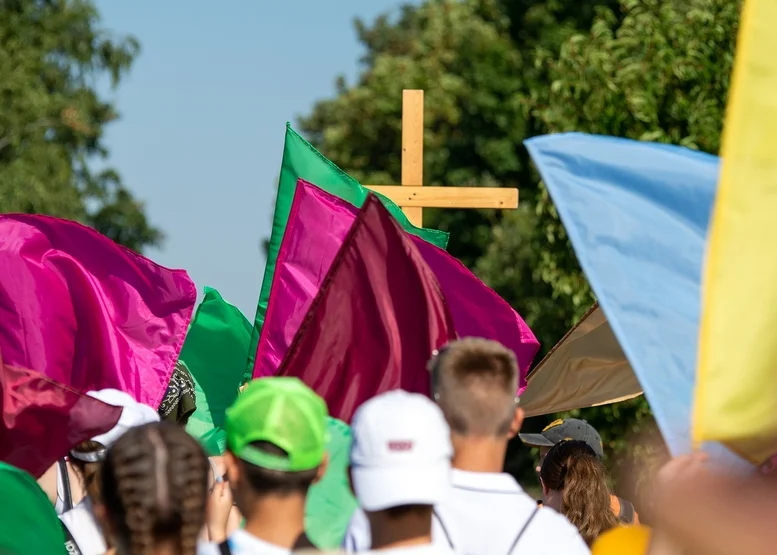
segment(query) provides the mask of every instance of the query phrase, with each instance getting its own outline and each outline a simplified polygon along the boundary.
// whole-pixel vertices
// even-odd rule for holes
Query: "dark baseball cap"
[[[582,441],[589,445],[598,457],[603,457],[603,444],[599,433],[589,424],[586,421],[577,419],[567,419],[563,420],[559,419],[546,426],[540,434],[519,434],[519,437],[525,444],[536,447],[551,447],[562,441],[569,440],[577,440]]]

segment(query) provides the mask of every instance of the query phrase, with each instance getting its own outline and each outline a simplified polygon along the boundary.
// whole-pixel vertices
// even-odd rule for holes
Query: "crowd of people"
[[[541,448],[538,476],[543,498],[538,501],[525,492],[512,476],[503,472],[508,441],[520,433],[524,415],[516,395],[518,372],[514,354],[496,342],[469,338],[451,343],[429,361],[432,398],[399,390],[384,393],[364,403],[353,416],[349,474],[351,487],[360,507],[351,519],[342,548],[342,553],[437,554],[587,554],[602,533],[639,520],[632,504],[611,494],[602,460],[603,450],[600,436],[587,422],[572,419],[554,422],[541,433],[520,435],[525,444]],[[198,555],[253,554],[282,555],[316,549],[305,536],[305,504],[309,489],[327,473],[327,406],[323,399],[297,379],[284,377],[260,378],[247,384],[225,415],[226,449],[222,457],[209,458],[183,427],[193,404],[179,376],[164,413],[140,404],[125,393],[109,389],[89,394],[123,410],[113,430],[73,447],[66,460],[57,464],[37,482],[48,495],[49,513],[35,517],[59,519],[65,542],[58,551],[30,549],[27,553],[63,553],[87,555]],[[51,523],[40,522],[41,531]]]

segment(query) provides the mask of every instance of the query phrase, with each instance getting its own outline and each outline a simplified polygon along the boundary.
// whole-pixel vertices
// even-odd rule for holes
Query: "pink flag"
[[[196,290],[185,271],[164,268],[108,239],[92,229],[74,222],[38,215],[0,214],[0,351],[8,365],[33,370],[57,382],[81,392],[112,387],[127,392],[140,402],[157,408],[162,399],[184,340],[196,298]]]
[[[280,249],[264,324],[258,346],[253,377],[275,375],[287,350],[358,212],[353,206],[309,183],[299,179],[285,234]],[[454,321],[458,337],[475,336],[498,341],[514,351],[518,359],[521,371],[520,391],[526,386],[525,376],[539,348],[539,343],[530,328],[510,305],[484,284],[461,263],[445,251],[412,235],[408,235],[439,282]]]
[[[338,250],[322,285],[305,316],[278,371],[279,375],[298,377],[325,399],[332,417],[349,422],[356,408],[365,401],[384,392],[397,389],[430,395],[430,378],[426,365],[434,351],[456,337],[454,325],[439,284],[413,242],[374,194],[370,194]]]

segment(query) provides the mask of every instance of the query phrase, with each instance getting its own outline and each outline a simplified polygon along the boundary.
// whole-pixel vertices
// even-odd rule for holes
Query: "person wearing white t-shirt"
[[[447,496],[450,485],[451,459],[453,453],[448,426],[440,409],[425,396],[395,390],[378,396],[364,403],[354,414],[352,425],[353,439],[350,458],[350,474],[355,496],[364,510],[370,531],[372,551],[394,555],[427,555],[451,553],[449,547],[432,544],[432,519],[434,507]]]
[[[435,545],[447,547],[468,555],[588,555],[590,551],[578,531],[566,518],[550,508],[538,508],[536,501],[524,492],[512,476],[502,472],[508,441],[518,433],[523,421],[523,412],[518,406],[516,398],[518,371],[515,355],[499,343],[482,339],[467,338],[452,342],[435,354],[429,365],[433,395],[450,427],[454,454],[452,464],[452,486],[448,496],[436,504],[433,520],[433,540]],[[344,539],[344,548],[350,552],[365,551],[373,543],[367,518],[363,512],[356,511]]]
[[[103,555],[108,549],[101,526],[95,516],[93,503],[89,496],[99,497],[98,470],[104,459],[107,451],[119,438],[132,428],[153,422],[159,421],[159,416],[153,408],[139,403],[128,394],[114,389],[87,392],[87,394],[107,404],[122,407],[122,411],[117,423],[111,430],[73,448],[70,453],[71,464],[75,467],[87,495],[70,510],[60,515],[66,535],[66,544],[69,553],[79,553],[83,555]]]

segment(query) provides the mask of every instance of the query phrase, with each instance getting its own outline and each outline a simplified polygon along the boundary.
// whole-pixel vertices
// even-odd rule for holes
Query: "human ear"
[[[522,426],[525,417],[525,413],[523,409],[519,407],[516,407],[511,425],[510,424],[509,437],[510,439],[514,438],[519,432]]]
[[[325,475],[328,468],[329,462],[329,455],[325,452],[320,465],[316,476],[313,483],[316,483],[323,479]]]

